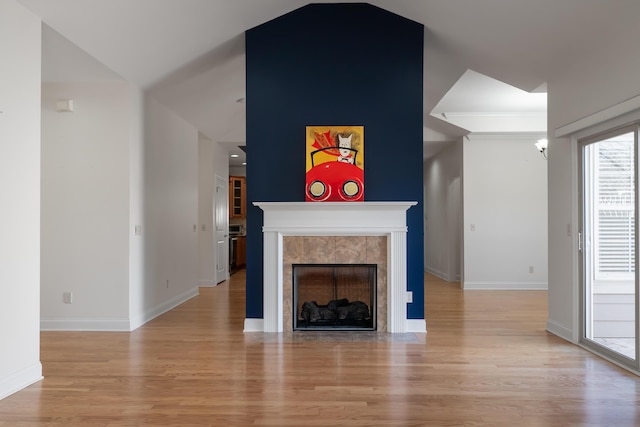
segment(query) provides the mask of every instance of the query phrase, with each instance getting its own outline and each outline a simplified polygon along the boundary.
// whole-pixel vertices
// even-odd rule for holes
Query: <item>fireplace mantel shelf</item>
[[[283,323],[282,236],[294,236],[387,235],[388,314],[387,331],[392,333],[415,332],[426,332],[424,319],[406,319],[407,294],[406,271],[406,210],[418,203],[414,201],[367,201],[365,202],[253,202],[254,205],[262,209],[264,214],[263,237],[264,270],[263,285],[264,298],[263,319],[246,319],[245,324],[245,331],[283,332]],[[263,320],[259,324],[251,320]]]
[[[264,211],[282,211],[291,210],[314,211],[318,210],[323,211],[340,211],[380,209],[383,210],[406,210],[410,207],[418,203],[414,201],[366,201],[364,202],[254,202],[253,204],[259,207]]]
[[[357,235],[369,234],[373,235],[384,234],[394,231],[406,231],[406,211],[418,202],[411,201],[391,202],[254,202],[254,205],[260,207],[264,212],[264,232],[276,232],[286,235],[311,235],[326,234],[330,231],[334,235],[352,234]]]

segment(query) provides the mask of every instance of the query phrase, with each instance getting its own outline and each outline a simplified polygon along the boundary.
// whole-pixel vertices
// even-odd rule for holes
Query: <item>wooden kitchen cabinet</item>
[[[242,267],[246,266],[246,236],[237,236],[237,245],[236,264],[238,268],[242,268]]]
[[[246,218],[246,181],[245,177],[235,176],[230,176],[229,181],[229,218]]]

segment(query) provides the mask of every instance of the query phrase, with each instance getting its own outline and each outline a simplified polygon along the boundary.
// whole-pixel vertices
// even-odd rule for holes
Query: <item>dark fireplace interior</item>
[[[376,329],[376,264],[293,264],[293,305],[294,309],[293,318],[293,330],[365,330],[370,331]]]

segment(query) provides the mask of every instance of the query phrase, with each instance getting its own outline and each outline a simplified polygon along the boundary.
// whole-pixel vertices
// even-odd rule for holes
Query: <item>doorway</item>
[[[637,232],[638,190],[636,185],[638,174],[637,160],[638,144],[638,125],[634,124],[602,134],[579,140],[580,192],[580,231],[579,236],[581,317],[580,339],[582,344],[628,367],[638,368],[638,311]]]
[[[215,176],[214,212],[215,241],[216,249],[216,283],[219,283],[229,278],[228,245],[228,185],[226,180],[219,176]]]

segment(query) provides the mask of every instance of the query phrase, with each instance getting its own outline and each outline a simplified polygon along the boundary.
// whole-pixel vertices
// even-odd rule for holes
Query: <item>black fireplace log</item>
[[[301,315],[302,319],[308,322],[317,322],[323,320],[364,320],[370,318],[368,306],[364,302],[358,301],[349,302],[347,299],[331,300],[326,306],[318,305],[316,301],[305,302],[302,306]]]
[[[349,299],[343,298],[344,299],[335,300],[331,300],[326,307],[333,311],[337,311],[339,307],[344,307],[349,305],[350,304],[348,300]]]
[[[346,306],[342,306],[337,308],[338,315],[338,319],[343,320],[363,320],[369,318],[369,312],[368,308],[366,304],[360,301],[355,301]]]
[[[337,317],[335,312],[331,310],[326,306],[319,306],[315,300],[310,302],[305,302],[302,307],[302,313],[301,311],[302,318],[308,322],[316,322],[320,320],[333,320]]]

